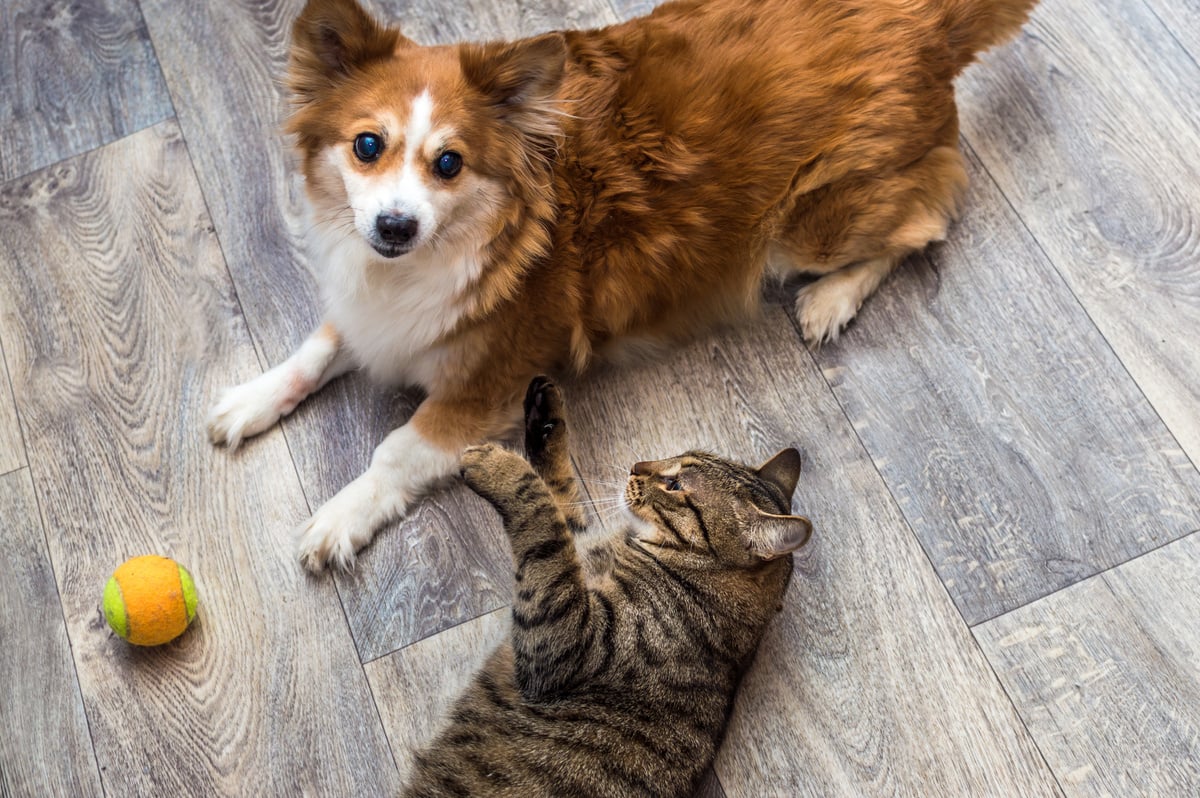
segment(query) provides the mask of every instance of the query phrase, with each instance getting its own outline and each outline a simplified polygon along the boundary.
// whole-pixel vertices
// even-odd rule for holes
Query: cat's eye
[[[665,486],[668,491],[678,491],[682,489],[682,487],[678,479],[670,478],[666,480]]]
[[[355,139],[353,147],[355,156],[361,161],[366,162],[372,162],[379,158],[383,150],[383,140],[378,136],[371,133],[361,133]]]

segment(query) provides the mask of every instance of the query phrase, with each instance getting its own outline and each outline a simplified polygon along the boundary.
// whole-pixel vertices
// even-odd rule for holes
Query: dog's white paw
[[[822,278],[807,286],[797,294],[796,311],[805,342],[816,343],[835,341],[843,328],[855,317],[864,300],[857,280],[844,279],[842,274],[833,274]]]
[[[296,404],[286,384],[275,371],[270,371],[252,380],[225,390],[208,415],[207,422],[209,437],[214,444],[226,444],[231,448],[236,448],[242,440],[258,434],[270,428],[285,414],[293,409]]]
[[[313,515],[296,533],[299,557],[303,567],[316,574],[328,566],[350,571],[354,566],[357,552],[370,542],[377,527],[385,520],[379,517],[380,499],[371,478],[365,474],[349,484],[317,510]]]

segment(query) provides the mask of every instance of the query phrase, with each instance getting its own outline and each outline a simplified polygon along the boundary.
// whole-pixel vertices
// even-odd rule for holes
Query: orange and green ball
[[[153,555],[131,558],[117,568],[106,585],[103,597],[104,615],[114,632],[131,643],[141,646],[153,646],[168,642],[181,634],[195,616],[198,598],[193,580],[185,568],[169,558]]]

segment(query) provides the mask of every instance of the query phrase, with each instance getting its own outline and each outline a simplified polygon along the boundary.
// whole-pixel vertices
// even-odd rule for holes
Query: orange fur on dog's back
[[[320,360],[321,381],[359,364],[383,380],[418,384],[430,395],[404,431],[403,446],[431,452],[417,469],[395,445],[377,451],[376,460],[392,469],[359,492],[374,497],[397,473],[443,474],[449,453],[500,432],[512,421],[523,388],[534,374],[583,368],[597,355],[668,346],[701,328],[740,317],[756,307],[770,249],[772,268],[822,275],[798,295],[797,311],[806,339],[833,339],[900,259],[944,235],[966,189],[952,81],[978,51],[1016,33],[1034,0],[688,0],[664,4],[648,16],[598,30],[557,32],[519,41],[422,47],[370,19],[352,0],[310,0],[295,26],[289,80],[295,108],[287,127],[296,140],[314,213],[316,256],[328,318],[342,338],[339,360]],[[213,438],[236,442],[234,431],[262,429],[270,412],[242,411],[229,399],[214,413]],[[325,560],[328,538],[370,539],[321,509],[310,525],[318,566]],[[424,477],[404,482],[390,515],[401,514]],[[401,243],[383,241],[385,218],[405,227]],[[374,137],[366,157],[355,148],[363,133]],[[438,171],[445,154],[462,170]]]

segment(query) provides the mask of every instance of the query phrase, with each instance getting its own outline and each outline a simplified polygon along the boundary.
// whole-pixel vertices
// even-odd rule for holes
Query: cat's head
[[[633,533],[640,542],[663,548],[711,555],[728,566],[751,568],[788,555],[807,543],[813,529],[808,519],[790,513],[791,498],[801,470],[801,455],[791,447],[778,453],[759,468],[745,466],[702,452],[693,451],[674,458],[634,464],[626,485],[625,500],[631,513],[640,521]]]

